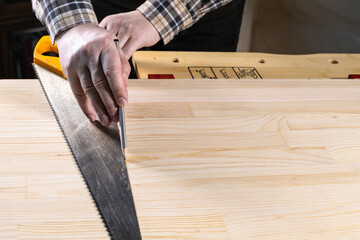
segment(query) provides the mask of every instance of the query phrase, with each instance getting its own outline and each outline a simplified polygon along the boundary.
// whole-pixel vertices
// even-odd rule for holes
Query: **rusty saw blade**
[[[33,65],[51,108],[68,144],[101,216],[111,238],[116,239],[141,239],[140,231],[138,223],[133,199],[124,157],[121,150],[119,131],[117,125],[113,123],[110,127],[104,127],[98,123],[91,123],[82,112],[76,100],[71,91],[68,81],[36,64]]]

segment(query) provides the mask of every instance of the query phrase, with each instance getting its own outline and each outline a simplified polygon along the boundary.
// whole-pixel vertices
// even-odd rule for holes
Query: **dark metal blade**
[[[34,68],[39,78],[44,91],[56,118],[60,126],[81,172],[110,235],[114,239],[141,239],[141,236],[132,195],[127,171],[125,163],[125,158],[121,150],[119,130],[116,124],[113,124],[109,127],[104,127],[98,123],[93,124],[85,117],[71,91],[68,81],[54,74],[35,64]]]

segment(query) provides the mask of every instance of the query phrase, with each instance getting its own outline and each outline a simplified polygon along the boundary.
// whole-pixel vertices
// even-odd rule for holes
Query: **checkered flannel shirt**
[[[232,1],[233,0],[146,0],[138,9],[154,26],[156,28],[165,44],[169,42],[181,31],[191,26],[207,13],[224,5]],[[33,9],[38,19],[47,26],[52,41],[54,41],[56,35],[61,32],[76,25],[84,23],[98,23],[97,19],[90,0],[32,0]]]

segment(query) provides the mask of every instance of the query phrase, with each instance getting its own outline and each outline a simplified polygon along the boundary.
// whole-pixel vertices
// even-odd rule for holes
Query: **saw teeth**
[[[35,67],[34,62],[32,65],[35,73],[49,105],[52,112],[60,129],[68,147],[76,163],[78,171],[79,171],[88,191],[89,192],[93,202],[100,217],[102,222],[104,225],[108,234],[111,239],[115,239],[114,238],[111,233],[109,227],[105,221],[104,217],[100,210],[100,208],[95,199],[93,192],[92,192],[83,172],[77,159],[76,158],[74,153],[69,142],[61,125],[58,118],[56,113],[54,110],[49,98],[41,81],[38,73]]]

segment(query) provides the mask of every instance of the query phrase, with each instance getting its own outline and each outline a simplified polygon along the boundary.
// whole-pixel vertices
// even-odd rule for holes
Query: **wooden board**
[[[143,239],[360,239],[360,113],[360,82],[355,80],[135,80],[129,80],[130,103],[126,109],[128,144],[127,166]],[[28,238],[91,239],[108,237],[88,193],[37,81],[2,80],[0,90],[0,180],[0,236],[5,239]]]
[[[277,239],[360,239],[360,81],[356,80],[194,80],[176,80],[130,80],[129,85],[129,104],[126,110],[128,141],[127,165],[141,231],[143,239]]]
[[[133,62],[139,79],[147,79],[149,74],[173,74],[176,79],[201,78],[212,78],[225,79],[229,78],[244,79],[302,79],[310,78],[315,79],[331,78],[340,79],[347,79],[350,74],[360,74],[359,64],[360,60],[360,54],[325,54],[303,55],[281,55],[258,53],[236,53],[188,52],[167,52],[145,51],[138,51],[133,56]]]
[[[109,239],[107,232],[69,150],[47,102],[38,80],[0,80],[0,239]]]

